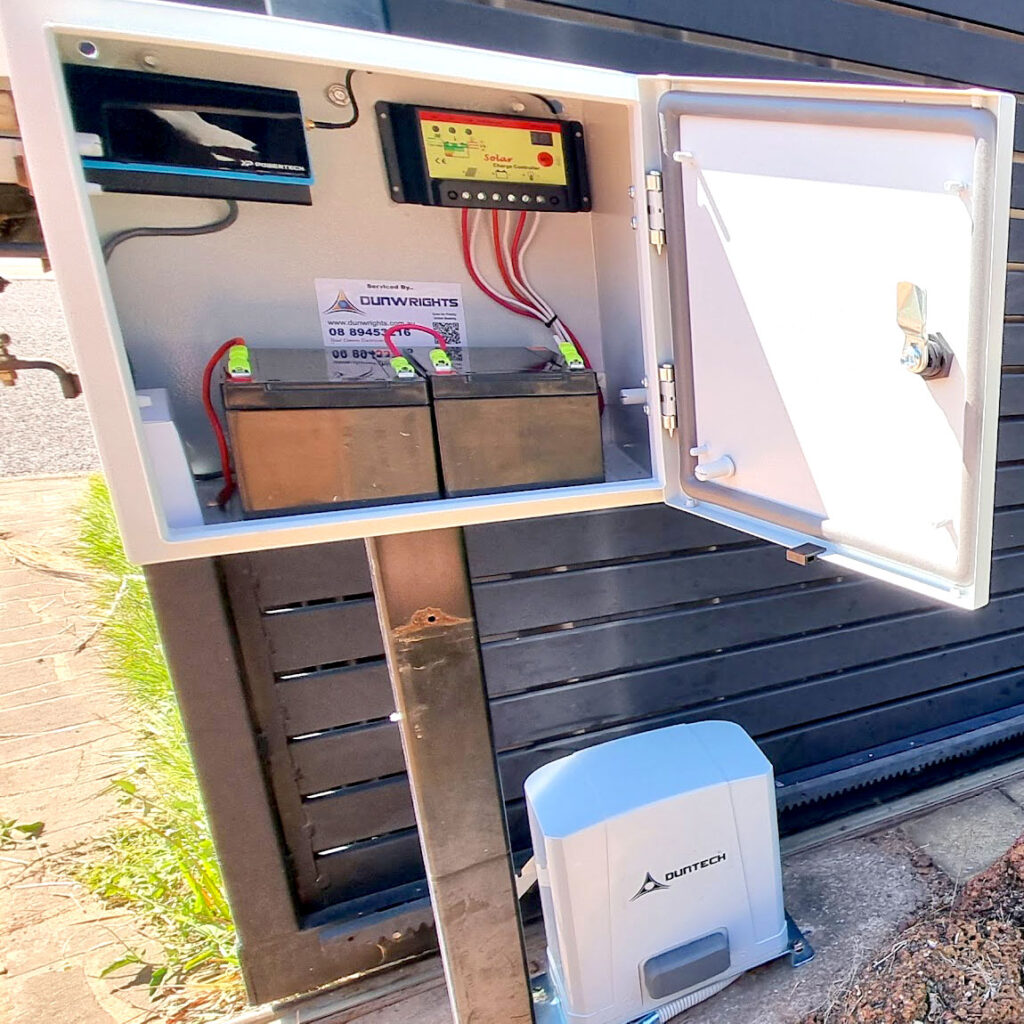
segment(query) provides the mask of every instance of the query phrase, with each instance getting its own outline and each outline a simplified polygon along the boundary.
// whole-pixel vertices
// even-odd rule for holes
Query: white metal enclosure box
[[[655,730],[584,749],[543,766],[526,779],[525,790],[548,946],[548,966],[568,1024],[622,1024],[667,1003],[697,1001],[715,993],[744,971],[781,955],[787,947],[772,767],[750,737],[734,723],[712,721]]]
[[[27,162],[128,554],[142,563],[659,501],[970,609],[987,601],[1014,98],[990,91],[638,76],[247,14],[125,0],[1,0],[0,7]],[[325,281],[439,284],[461,298],[466,358],[481,347],[551,345],[551,326],[502,307],[475,288],[460,245],[460,209],[393,201],[378,120],[413,103],[421,108],[556,119],[556,129],[585,134],[589,193],[577,212],[531,213],[530,281],[585,344],[605,398],[600,428],[605,482],[247,518],[235,504],[209,508],[207,478],[217,466],[217,447],[203,416],[203,366],[221,343],[240,335],[252,348],[322,347]],[[97,139],[76,134],[66,76],[82,66],[286,91],[301,105],[310,165],[310,206],[241,201],[237,222],[215,235],[134,239],[103,260],[102,243],[125,227],[203,225],[223,215],[222,199],[117,192],[85,169]],[[166,388],[189,468],[148,445],[135,392]],[[321,131],[316,125],[344,116],[329,98],[347,81],[362,114],[348,131]],[[163,496],[197,487],[204,520],[180,519]],[[475,258],[493,283],[500,267],[478,237]],[[515,214],[503,214],[506,247]]]

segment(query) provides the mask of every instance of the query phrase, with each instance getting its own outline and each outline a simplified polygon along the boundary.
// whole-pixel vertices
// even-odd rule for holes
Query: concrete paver
[[[97,1024],[93,1009],[95,1003],[84,969],[77,965],[70,965],[60,970],[33,975],[17,983],[15,987],[17,995],[12,1016],[7,1019],[10,1024],[37,1024],[41,1021],[54,1020],[54,1007],[61,1007],[60,1019],[63,1024]]]
[[[907,823],[905,829],[910,838],[954,881],[964,881],[994,863],[1024,831],[1024,808],[998,790],[990,790],[971,798],[944,807]]]
[[[1020,806],[1024,807],[1024,777],[1016,779],[1010,780],[999,787],[1003,793]]]
[[[104,966],[121,955],[126,937],[133,941],[138,937],[126,914],[107,911],[70,877],[68,861],[76,846],[107,831],[123,812],[108,787],[110,779],[124,771],[124,753],[132,746],[119,703],[104,675],[102,659],[94,644],[81,645],[92,635],[91,594],[87,582],[23,565],[10,552],[42,553],[60,570],[75,539],[74,509],[83,499],[85,478],[0,480],[0,534],[8,546],[0,549],[0,814],[22,821],[42,820],[46,827],[38,842],[20,842],[3,850],[0,860],[0,1020],[5,1024],[128,1024],[147,1015],[137,1005],[111,994],[109,982],[97,979]]]

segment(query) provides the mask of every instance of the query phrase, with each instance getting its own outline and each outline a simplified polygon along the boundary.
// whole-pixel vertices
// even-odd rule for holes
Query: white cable
[[[553,332],[552,336],[556,346],[563,340],[568,340],[554,311],[538,293],[527,286],[516,273],[512,257],[511,228],[513,221],[513,211],[506,211],[501,240],[503,257],[510,276],[527,298],[538,310],[538,318]],[[537,218],[532,221],[529,231],[530,237],[536,232]]]
[[[470,220],[469,240],[468,249],[471,265],[477,276],[489,292],[492,299],[499,298],[519,308],[532,317],[541,319],[537,310],[532,306],[521,302],[510,295],[504,295],[488,281],[481,271],[475,255],[475,244],[480,214],[484,211],[474,210]]]
[[[524,293],[535,302],[543,315],[545,322],[550,322],[555,334],[556,344],[559,340],[571,343],[570,338],[554,311],[527,279],[525,268],[525,255],[537,232],[540,221],[540,213],[532,213],[529,226],[520,244],[518,254],[518,273],[515,265],[512,261],[510,248],[505,248],[511,275]]]
[[[536,232],[538,221],[535,215],[520,247],[520,273],[517,274],[512,258],[512,249],[510,235],[510,230],[513,219],[512,211],[506,211],[502,242],[503,255],[511,277],[537,308],[546,322],[555,318],[555,313],[542,297],[527,282],[522,279],[521,266],[522,254]]]

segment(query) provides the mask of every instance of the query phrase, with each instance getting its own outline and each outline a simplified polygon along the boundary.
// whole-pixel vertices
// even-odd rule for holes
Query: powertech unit
[[[733,722],[711,721],[659,729],[588,747],[545,765],[526,778],[525,793],[547,940],[548,977],[540,981],[547,997],[537,1001],[537,1024],[616,1024],[666,1021],[714,994],[751,968],[790,952],[795,966],[814,955],[784,911],[772,767],[750,737]]]
[[[104,67],[91,64],[66,64],[63,69],[86,180],[108,191],[225,198],[309,204],[312,178],[299,99],[294,91],[165,75],[149,71]]]
[[[473,350],[458,368],[438,364],[425,349],[409,349],[412,360],[429,381],[444,491],[450,497],[562,485],[600,483],[604,478],[597,375],[580,364],[572,367],[561,354],[546,348],[483,347]]]
[[[289,20],[137,0],[0,0],[25,156],[128,555],[143,563],[660,502],[778,544],[798,562],[818,558],[965,608],[988,600],[1014,99],[993,90],[644,76]],[[324,409],[232,407],[223,445],[215,421],[237,396],[226,361],[234,338],[253,351],[322,348],[348,380],[372,364],[395,377],[378,383],[393,397],[420,371],[392,363],[427,334],[457,372],[449,380],[427,367],[446,488],[429,479],[425,434],[411,424],[406,446],[368,429],[355,447],[326,424],[391,417],[427,422],[427,404],[359,405],[370,390],[320,388]],[[543,348],[561,355],[565,366],[541,370],[527,391],[558,380],[564,392],[506,395],[482,368],[503,357],[490,350]],[[135,394],[163,389],[181,444],[151,445]],[[291,387],[252,385],[265,406],[317,390],[304,376]],[[200,500],[202,523],[167,495],[172,470],[177,484],[217,500]],[[251,441],[240,423],[285,423]],[[488,401],[501,429],[475,417]],[[488,381],[489,397],[466,397]]]
[[[425,379],[415,375],[400,377],[390,364],[373,362],[363,365],[357,378],[338,378],[330,352],[322,349],[247,349],[240,363],[229,363],[229,376],[221,386],[241,503],[247,514],[264,514],[281,511],[366,505],[387,501],[411,501],[438,497],[439,489],[429,398]]]

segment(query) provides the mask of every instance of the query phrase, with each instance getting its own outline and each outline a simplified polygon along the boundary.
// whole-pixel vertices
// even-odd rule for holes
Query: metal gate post
[[[449,996],[456,1024],[529,1024],[533,1019],[523,940],[472,601],[461,528],[367,539],[375,595],[385,646]]]

